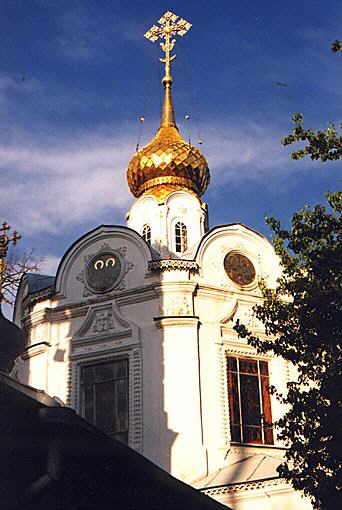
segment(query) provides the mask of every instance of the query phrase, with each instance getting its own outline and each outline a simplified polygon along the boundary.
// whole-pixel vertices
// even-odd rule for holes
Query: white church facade
[[[201,199],[210,181],[208,165],[200,151],[182,138],[176,125],[171,95],[170,52],[174,46],[169,36],[187,28],[167,13],[161,20],[161,31],[168,27],[165,38],[166,69],[163,81],[165,96],[160,127],[154,139],[134,155],[128,167],[127,177],[129,186],[136,199],[127,215],[127,226],[101,225],[74,242],[62,258],[56,276],[26,275],[22,281],[15,305],[15,322],[28,332],[29,343],[25,352],[16,362],[13,374],[20,381],[42,390],[69,406],[112,437],[124,442],[172,474],[234,509],[310,509],[312,505],[278,476],[276,469],[285,451],[272,425],[283,414],[279,402],[267,392],[270,384],[285,392],[287,382],[295,377],[293,368],[280,358],[258,353],[234,332],[233,327],[237,317],[259,336],[264,336],[263,326],[253,316],[252,308],[261,298],[258,282],[262,279],[272,288],[280,274],[279,261],[270,242],[253,229],[241,224],[220,225],[209,230],[207,206]],[[152,38],[159,34],[148,31]]]

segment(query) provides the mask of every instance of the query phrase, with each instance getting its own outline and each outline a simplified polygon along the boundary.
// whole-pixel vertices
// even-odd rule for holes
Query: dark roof
[[[15,324],[3,316],[1,308],[1,302],[0,305],[0,371],[9,372],[13,365],[15,358],[24,351],[27,341],[26,333]]]
[[[116,508],[123,510],[185,510],[227,510],[227,507],[173,477],[144,457],[120,442],[113,440],[78,416],[72,409],[65,407],[56,407],[57,402],[44,393],[23,385],[0,373],[0,425],[1,447],[1,480],[0,493],[2,509],[41,510],[48,508],[63,508],[63,510],[112,510]]]
[[[25,276],[28,286],[28,293],[31,294],[41,291],[54,286],[55,281],[55,277],[52,276],[35,273],[27,273]]]

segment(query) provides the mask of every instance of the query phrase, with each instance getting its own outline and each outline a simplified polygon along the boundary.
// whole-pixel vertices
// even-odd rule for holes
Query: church
[[[171,53],[177,36],[184,36],[192,25],[168,11],[145,35],[152,42],[160,39],[164,54],[165,74],[162,80],[164,98],[159,129],[150,143],[134,154],[128,165],[126,181],[135,199],[127,215],[127,225],[100,225],[76,240],[62,257],[55,277],[28,273],[22,280],[15,303],[15,322],[27,332],[29,341],[25,351],[16,361],[12,374],[20,382],[44,391],[75,411],[111,437],[123,442],[174,476],[234,509],[311,509],[310,503],[280,478],[276,470],[282,459],[286,447],[278,439],[273,425],[282,415],[281,405],[267,390],[272,384],[281,392],[295,375],[293,368],[281,358],[259,354],[234,332],[234,323],[238,318],[260,337],[264,336],[263,326],[254,318],[252,308],[261,298],[258,282],[263,279],[269,287],[274,287],[280,274],[279,261],[270,242],[251,227],[237,223],[208,227],[208,205],[201,199],[211,181],[208,163],[199,149],[183,138],[177,127],[172,96]]]

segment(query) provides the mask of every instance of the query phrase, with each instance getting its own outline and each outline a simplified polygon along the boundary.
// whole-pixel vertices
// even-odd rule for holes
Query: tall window
[[[182,253],[187,250],[187,229],[184,223],[182,222],[177,222],[175,226],[175,251],[179,253]]]
[[[93,424],[108,435],[125,443],[128,443],[128,359],[121,359],[114,361],[90,365],[86,365],[81,368],[81,394],[82,414],[86,420]]]
[[[241,442],[252,443],[273,444],[273,434],[271,408],[269,390],[269,379],[268,366],[267,362],[246,358],[239,358],[229,356],[227,360],[228,362],[228,394],[229,402],[231,435],[232,441]]]
[[[145,224],[143,227],[142,234],[142,236],[146,242],[150,245],[151,243],[151,227],[149,225]]]

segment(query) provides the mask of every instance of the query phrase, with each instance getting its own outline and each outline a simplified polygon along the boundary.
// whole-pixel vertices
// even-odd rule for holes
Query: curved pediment
[[[120,291],[142,285],[148,269],[148,261],[152,258],[149,247],[137,232],[126,227],[118,226],[107,226],[103,225],[86,234],[74,243],[65,254],[57,270],[56,283],[56,294],[58,298],[74,301],[89,297],[100,297],[109,293],[115,295]]]

